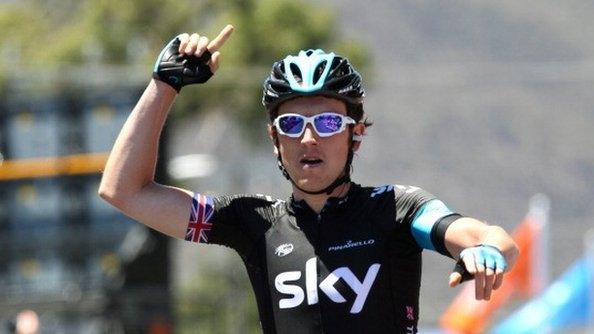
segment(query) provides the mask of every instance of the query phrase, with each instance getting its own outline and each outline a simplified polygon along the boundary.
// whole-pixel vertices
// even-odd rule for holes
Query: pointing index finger
[[[229,24],[224,28],[222,30],[217,37],[210,42],[207,47],[210,52],[213,53],[222,47],[222,46],[228,39],[234,30],[233,26]]]

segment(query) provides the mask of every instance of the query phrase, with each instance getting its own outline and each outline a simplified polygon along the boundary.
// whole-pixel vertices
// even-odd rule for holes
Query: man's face
[[[271,135],[276,132],[278,139],[279,150],[284,166],[294,182],[302,189],[309,191],[318,191],[328,186],[343,173],[348,153],[350,137],[348,127],[340,133],[327,137],[320,137],[309,123],[301,137],[297,138],[291,138],[278,133],[275,129],[271,128]],[[302,97],[290,100],[280,105],[278,111],[278,115],[289,113],[300,114],[306,116],[311,116],[325,112],[331,112],[346,115],[347,111],[345,103],[336,99],[318,96]],[[358,124],[354,132],[358,132]]]

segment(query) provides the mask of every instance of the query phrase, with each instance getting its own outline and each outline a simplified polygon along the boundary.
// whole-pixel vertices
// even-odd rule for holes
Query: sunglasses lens
[[[302,117],[294,116],[281,116],[278,123],[280,129],[282,132],[290,135],[293,134],[299,134],[303,128],[304,124],[304,120]]]
[[[337,115],[321,115],[316,117],[315,117],[314,121],[317,132],[321,134],[332,134],[337,132],[341,129],[342,125],[342,118]]]

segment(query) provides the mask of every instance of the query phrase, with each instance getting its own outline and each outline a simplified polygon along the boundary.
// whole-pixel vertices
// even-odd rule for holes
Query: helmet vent
[[[338,77],[340,77],[348,75],[350,71],[349,70],[349,66],[342,66],[344,62],[343,63],[343,59],[339,57],[335,57],[332,64],[332,68],[335,72],[334,75]]]
[[[290,66],[291,73],[292,73],[294,78],[297,83],[302,84],[303,80],[301,71],[297,65],[293,63],[291,63]]]
[[[283,75],[285,72],[285,68],[284,63],[280,62],[276,64],[278,65],[273,67],[272,76],[273,76],[277,79],[281,80],[283,79]]]
[[[279,84],[275,83],[276,84],[271,84],[271,89],[272,87],[273,91],[277,92],[277,96],[279,94],[282,94],[290,92],[290,87],[287,85],[283,84]]]
[[[317,83],[324,72],[325,69],[327,65],[327,61],[325,60],[324,60],[317,65],[315,70],[313,74],[313,83],[315,84]]]

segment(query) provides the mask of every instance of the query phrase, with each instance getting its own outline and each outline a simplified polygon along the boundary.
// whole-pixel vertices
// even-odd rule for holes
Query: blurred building
[[[146,230],[141,229],[128,218],[99,198],[97,194],[101,171],[114,141],[138,95],[138,89],[115,87],[100,89],[86,89],[79,87],[53,89],[45,93],[39,90],[28,91],[9,86],[9,93],[0,106],[0,147],[3,161],[0,167],[0,293],[0,320],[9,321],[22,309],[32,309],[40,315],[42,333],[67,332],[80,333],[115,332],[144,332],[150,321],[162,322],[169,319],[167,261],[160,253],[166,253],[166,243]],[[155,268],[151,276],[138,267],[137,261],[154,261]],[[148,299],[158,303],[159,309],[144,300]]]

